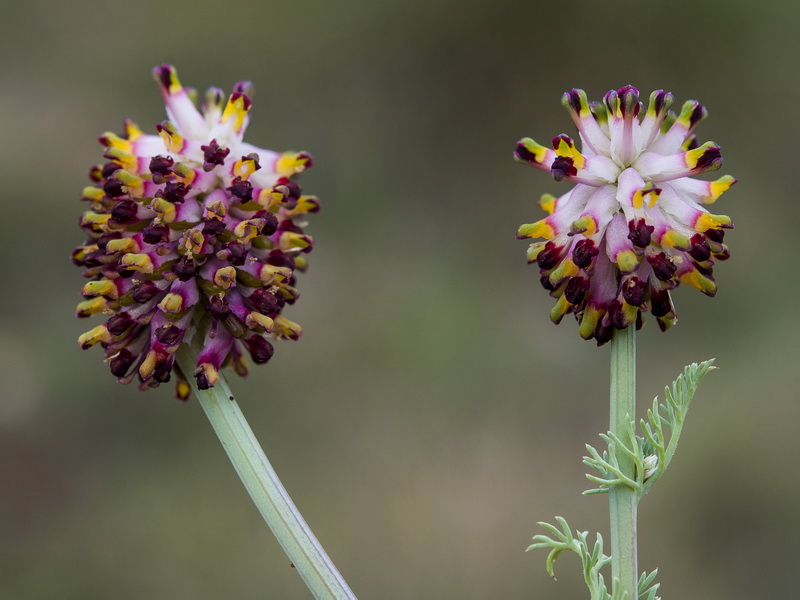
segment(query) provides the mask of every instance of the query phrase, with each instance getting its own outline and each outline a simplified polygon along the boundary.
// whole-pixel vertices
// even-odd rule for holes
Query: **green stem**
[[[199,390],[192,375],[195,369],[197,355],[184,343],[177,352],[177,361],[183,371],[187,375],[193,390],[241,480],[261,514],[306,585],[317,600],[352,600],[356,598],[308,526],[276,474],[254,435],[222,375],[215,386],[207,390]]]
[[[637,507],[639,498],[637,492],[626,485],[614,485],[609,492],[611,545],[612,559],[612,578],[618,579],[620,592],[627,593],[627,600],[637,600],[638,563],[637,550]],[[633,447],[630,439],[629,426],[630,422],[635,416],[635,330],[632,326],[625,329],[616,331],[611,342],[610,430],[622,440]],[[634,480],[634,461],[625,452],[617,452],[620,470]]]

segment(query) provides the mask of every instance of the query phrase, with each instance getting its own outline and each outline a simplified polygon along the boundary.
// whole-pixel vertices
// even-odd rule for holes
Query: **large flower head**
[[[133,122],[125,121],[123,135],[108,133],[101,136],[106,162],[90,169],[91,186],[84,189],[82,197],[91,207],[79,220],[89,239],[72,254],[74,262],[85,269],[84,301],[77,308],[78,318],[103,313],[109,319],[81,336],[79,342],[84,349],[100,343],[111,371],[124,384],[138,377],[142,388],[155,387],[177,374],[179,398],[188,398],[189,388],[175,361],[174,352],[191,335],[202,336],[203,342],[194,375],[201,390],[216,384],[220,367],[230,364],[239,375],[246,375],[245,351],[256,364],[268,361],[274,353],[270,338],[298,339],[302,329],[281,315],[283,307],[296,301],[295,271],[304,269],[313,240],[303,232],[300,218],[319,209],[317,198],[303,195],[293,177],[312,164],[309,154],[263,150],[242,141],[251,106],[249,82],[238,83],[226,102],[220,89],[210,88],[200,111],[194,106],[193,91],[182,87],[172,66],[164,65],[153,70],[170,118],[156,126],[157,135],[145,135]]]
[[[733,227],[730,217],[710,213],[706,207],[737,181],[729,175],[710,182],[693,176],[720,168],[722,160],[719,147],[711,141],[699,146],[693,129],[708,113],[697,101],[686,101],[678,115],[669,110],[673,102],[672,94],[659,90],[652,93],[645,111],[636,88],[629,86],[607,92],[602,102],[588,102],[585,91],[576,89],[563,95],[562,102],[571,115],[579,133],[581,151],[569,136],[562,134],[552,139],[552,150],[526,137],[517,143],[515,159],[551,173],[556,181],[569,181],[576,185],[560,198],[544,194],[539,205],[550,215],[539,221],[519,227],[518,238],[544,238],[530,245],[527,258],[539,266],[542,284],[557,301],[550,314],[556,324],[568,313],[574,313],[579,322],[580,335],[601,345],[611,339],[614,330],[642,324],[642,312],[650,311],[663,331],[675,324],[676,314],[669,291],[683,282],[712,297],[717,291],[711,271],[715,261],[729,258],[728,248],[723,242],[724,230]]]

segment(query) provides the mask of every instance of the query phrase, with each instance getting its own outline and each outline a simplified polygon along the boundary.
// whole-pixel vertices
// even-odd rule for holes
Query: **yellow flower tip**
[[[111,218],[111,214],[102,214],[91,211],[87,211],[81,216],[80,225],[82,227],[89,227],[93,232],[101,233],[108,230],[108,223]]]
[[[226,206],[222,201],[216,201],[209,204],[206,208],[204,214],[204,219],[206,220],[215,219],[221,222],[227,214],[228,210]]]
[[[583,339],[588,340],[593,336],[600,319],[602,317],[603,311],[602,310],[591,306],[587,306],[583,313],[580,323],[579,330],[579,334]]]
[[[688,250],[691,246],[690,240],[685,236],[672,229],[665,232],[660,241],[661,245],[680,250]]]
[[[574,116],[581,118],[588,117],[591,113],[590,107],[587,95],[585,91],[581,89],[574,89],[570,92],[566,92],[562,97],[561,101],[563,106]]]
[[[179,154],[184,148],[185,144],[185,140],[177,131],[173,123],[167,120],[164,121],[155,127],[165,146],[169,152]]]
[[[291,269],[268,264],[264,264],[261,268],[259,276],[260,279],[265,286],[279,283],[290,278],[291,276]]]
[[[555,138],[559,141],[555,144],[555,151],[557,156],[566,157],[571,157],[574,147],[574,143],[571,139],[564,135],[562,135]]]
[[[252,155],[244,156],[234,163],[233,172],[234,175],[239,177],[246,182],[250,175],[260,168],[257,158],[257,155],[251,154]]]
[[[263,314],[253,311],[246,317],[246,324],[249,328],[254,329],[260,328],[269,334],[273,329],[274,323],[273,319]]]
[[[131,171],[137,171],[139,166],[139,161],[137,157],[119,148],[112,147],[107,149],[104,156],[120,165],[124,169]]]
[[[710,204],[714,202],[726,191],[738,181],[737,179],[730,175],[726,175],[717,180],[709,183],[709,195],[703,197],[704,203],[706,204]]]
[[[235,266],[230,266],[223,267],[217,270],[214,275],[214,284],[223,289],[231,289],[236,283],[236,271]]]
[[[534,238],[552,239],[555,235],[555,231],[551,225],[547,222],[547,218],[537,221],[537,222],[520,226],[517,233],[517,239]]]
[[[665,316],[663,317],[656,317],[659,327],[662,332],[666,332],[667,330],[671,329],[674,324],[677,323],[677,317],[671,316]]]
[[[247,114],[251,107],[251,103],[249,99],[245,94],[234,92],[229,99],[220,120],[223,124],[233,119],[233,129],[237,134],[241,133],[244,126],[244,121]]]
[[[143,381],[148,379],[153,373],[158,363],[158,355],[155,350],[150,350],[147,354],[144,360],[139,367],[138,372]]]
[[[110,299],[118,299],[118,288],[111,280],[105,279],[87,282],[84,286],[81,293],[86,297],[104,296]]]
[[[634,324],[637,318],[639,311],[639,307],[634,306],[623,300],[621,309],[622,317],[623,322],[630,326]]]
[[[111,132],[105,132],[97,139],[101,144],[108,148],[116,148],[128,154],[132,153],[133,149],[132,142]]]
[[[181,92],[183,88],[177,76],[176,69],[171,65],[166,64],[159,67],[155,67],[152,71],[153,77],[164,93],[168,95],[173,95]]]
[[[554,139],[554,144],[556,155],[560,157],[571,158],[573,162],[573,166],[578,170],[582,170],[585,166],[585,159],[575,146],[574,141],[566,135],[561,135]],[[555,144],[555,140],[559,141]]]
[[[649,184],[635,192],[631,202],[634,209],[642,209],[646,201],[648,208],[653,208],[660,196],[662,190],[653,186],[651,182]]]
[[[113,177],[122,184],[131,195],[137,197],[141,197],[144,189],[144,180],[138,176],[124,169],[120,169],[114,172]]]
[[[235,372],[241,377],[247,377],[249,370],[247,366],[247,362],[241,354],[235,354],[231,356],[231,365]]]
[[[154,265],[149,255],[145,254],[138,254],[130,253],[123,256],[119,263],[128,269],[140,272],[140,273],[149,274],[154,272]]]
[[[707,111],[697,100],[688,100],[682,106],[681,111],[676,120],[676,122],[682,125],[688,129],[690,129],[707,116]]]
[[[95,203],[97,203],[101,201],[105,195],[103,188],[92,186],[87,186],[82,190],[81,197],[82,200],[86,200]]]
[[[285,212],[286,216],[295,217],[303,214],[319,212],[320,206],[320,200],[315,196],[301,196],[297,201],[296,206],[292,209]]]
[[[158,306],[163,313],[174,314],[181,312],[183,309],[183,299],[181,295],[174,293],[167,293],[161,301]]]
[[[655,90],[650,94],[647,112],[647,116],[650,118],[655,118],[658,114],[665,115],[674,102],[674,97],[672,93],[666,92],[663,90]]]
[[[280,237],[280,249],[286,251],[296,249],[302,250],[311,247],[313,243],[313,239],[307,235],[295,232],[283,232]]]
[[[290,177],[295,174],[300,173],[312,165],[312,158],[307,152],[287,152],[282,154],[275,164],[275,170],[278,175],[282,177]]]
[[[732,228],[733,224],[731,218],[726,215],[715,215],[703,212],[697,218],[695,222],[694,227],[697,231],[703,233],[710,229],[728,228]]]
[[[573,261],[571,258],[567,257],[550,273],[549,277],[550,283],[554,286],[558,286],[565,278],[574,276],[579,273],[580,269]]]
[[[287,319],[281,315],[278,315],[274,320],[273,332],[280,338],[295,340],[299,339],[302,333],[302,329],[300,325]]]
[[[109,240],[106,245],[106,252],[111,253],[123,252],[130,253],[136,253],[140,252],[141,248],[134,238],[130,237],[126,238],[121,238]]]
[[[716,143],[710,141],[697,148],[689,151],[684,154],[684,159],[686,166],[693,170],[704,171],[709,171],[719,169],[722,163],[720,148]]]
[[[537,259],[538,255],[544,250],[545,244],[544,242],[535,242],[530,245],[528,249],[526,258],[528,263],[534,263]]]
[[[79,303],[76,308],[76,316],[79,318],[85,318],[95,314],[101,313],[107,310],[109,306],[108,300],[100,295],[96,297],[90,298]]]
[[[171,223],[176,220],[177,212],[176,205],[164,198],[156,197],[152,201],[148,207],[159,215],[160,220],[165,223]]]
[[[548,155],[551,151],[547,148],[539,144],[530,138],[524,138],[518,141],[514,154],[515,160],[524,164],[535,165],[544,165]]]
[[[97,244],[93,244],[85,246],[79,246],[73,251],[72,256],[73,261],[77,264],[82,264],[85,259],[93,252],[99,249],[98,248]]]
[[[590,215],[584,215],[570,225],[570,235],[582,234],[586,237],[590,237],[597,232],[597,223],[595,218]]]
[[[616,262],[619,268],[622,273],[630,273],[638,267],[640,260],[634,251],[630,250],[624,250],[619,252],[616,258]]]
[[[243,243],[249,243],[254,238],[259,235],[259,228],[256,220],[247,220],[239,223],[233,230],[234,235]]]
[[[295,262],[295,266],[297,270],[303,272],[307,270],[308,266],[308,259],[304,256],[299,255],[294,258]]]
[[[186,164],[182,162],[179,162],[174,165],[172,169],[177,178],[178,182],[190,185],[194,181],[197,176],[196,171]]]
[[[103,343],[107,344],[112,341],[112,337],[106,325],[105,324],[99,325],[78,337],[78,342],[82,349],[87,349],[99,343]]]
[[[179,400],[184,401],[188,400],[190,396],[191,392],[191,388],[187,381],[179,379],[176,384],[176,391],[175,389],[176,396]]]
[[[553,213],[555,209],[556,202],[556,198],[554,195],[545,193],[543,194],[538,202],[539,206],[549,215]]]
[[[259,193],[255,201],[266,209],[271,212],[276,212],[280,204],[284,199],[284,194],[273,188],[263,188]]]
[[[219,375],[217,369],[212,365],[208,363],[203,363],[197,367],[194,374],[198,379],[198,383],[202,382],[201,389],[207,389],[208,387],[212,387],[218,383],[219,379]]]
[[[202,232],[193,228],[194,229],[187,230],[182,237],[179,243],[179,248],[183,249],[187,254],[194,255],[199,255],[201,252],[206,240]]]
[[[717,291],[717,285],[713,280],[703,275],[698,270],[690,270],[680,276],[681,282],[688,285],[691,285],[707,296],[714,297]]]
[[[558,299],[556,303],[551,310],[550,315],[551,321],[555,324],[559,324],[564,316],[571,306],[564,295],[561,295]]]
[[[125,136],[129,142],[133,142],[137,140],[143,133],[136,123],[129,119],[125,119],[123,123],[124,128]]]

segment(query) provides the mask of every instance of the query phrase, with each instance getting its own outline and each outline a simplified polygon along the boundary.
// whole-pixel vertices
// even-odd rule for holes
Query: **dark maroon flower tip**
[[[580,269],[586,269],[591,263],[593,258],[599,254],[599,250],[592,240],[584,238],[577,242],[573,250],[572,260]]]
[[[274,352],[274,348],[271,343],[262,337],[258,336],[252,336],[243,340],[243,341],[247,347],[253,361],[257,364],[263,364],[269,361],[272,357]]]
[[[664,252],[662,252],[657,255],[651,256],[647,255],[647,259],[652,268],[655,275],[660,281],[670,281],[674,275],[677,269],[676,265],[668,258]]]
[[[137,358],[137,356],[132,353],[126,348],[122,348],[118,353],[109,360],[109,365],[111,373],[116,377],[121,378],[125,376]]]
[[[228,148],[220,146],[214,138],[208,145],[202,145],[201,149],[204,153],[204,162],[203,167],[204,171],[208,172],[212,170],[217,166],[223,164],[230,151]]]
[[[156,191],[156,197],[162,198],[172,203],[177,204],[184,202],[184,200],[191,187],[181,182],[175,182],[169,181],[162,190]]]
[[[237,197],[240,201],[245,202],[251,201],[253,198],[252,191],[253,193],[253,187],[251,183],[242,179],[241,177],[236,177],[233,181],[231,186],[226,189],[234,196]]]
[[[133,223],[137,221],[138,209],[137,203],[131,200],[122,200],[115,205],[111,210],[111,219],[121,225],[125,225]]]
[[[623,281],[621,288],[623,297],[627,303],[633,306],[641,306],[644,302],[646,298],[646,293],[648,288],[646,280],[645,282],[636,277],[631,277]]]
[[[639,248],[646,248],[649,246],[651,239],[651,235],[655,229],[654,226],[647,225],[645,219],[640,219],[636,221],[632,220],[628,222],[629,231],[628,238],[632,243],[635,246]]]
[[[185,330],[173,325],[166,325],[156,329],[154,332],[157,340],[162,344],[169,347],[177,345],[182,340]]]
[[[148,224],[142,231],[142,238],[145,243],[152,244],[158,244],[167,241],[169,237],[169,230],[168,226],[161,224]]]
[[[568,177],[573,177],[577,175],[577,169],[574,165],[574,160],[570,157],[557,156],[551,166],[551,172],[555,181],[559,182]]]
[[[120,312],[109,319],[106,324],[108,330],[113,336],[121,335],[127,331],[134,323],[133,319],[125,312]]]
[[[258,312],[270,316],[275,315],[280,309],[282,305],[276,297],[275,295],[262,288],[258,288],[248,297],[248,301],[252,308]]]
[[[131,289],[131,295],[134,301],[141,304],[148,302],[157,295],[160,291],[153,281],[143,281],[135,284]]]
[[[585,298],[590,285],[589,278],[577,277],[571,277],[565,289],[565,297],[570,304],[577,305],[581,303]]]
[[[193,278],[197,271],[197,264],[195,260],[187,255],[185,255],[173,265],[172,269],[176,276],[182,281],[187,281]]]

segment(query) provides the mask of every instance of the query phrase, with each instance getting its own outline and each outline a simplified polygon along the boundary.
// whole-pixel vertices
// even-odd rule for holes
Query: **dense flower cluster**
[[[82,199],[91,205],[79,221],[89,239],[72,253],[74,262],[85,269],[84,301],[77,306],[78,318],[103,312],[109,320],[80,336],[79,343],[84,349],[100,343],[112,374],[125,384],[138,376],[142,388],[155,387],[177,374],[177,395],[185,400],[190,392],[184,376],[194,376],[201,390],[216,384],[220,368],[230,364],[242,377],[248,372],[243,355],[245,349],[255,363],[266,363],[274,353],[270,338],[298,339],[302,329],[281,315],[284,305],[296,301],[295,270],[304,270],[312,242],[297,219],[320,208],[316,198],[302,195],[300,187],[292,178],[312,164],[307,153],[280,153],[255,147],[242,141],[251,105],[249,82],[238,83],[226,104],[221,89],[208,90],[201,112],[194,106],[192,91],[182,87],[172,66],[164,65],[153,70],[166,105],[169,119],[156,126],[158,135],[146,135],[132,122],[126,120],[123,135],[107,133],[100,137],[106,162],[90,169],[91,185],[83,190]],[[191,336],[203,336],[195,373],[181,373],[173,354]]]
[[[733,227],[730,217],[712,214],[703,206],[715,202],[736,180],[729,175],[712,182],[691,177],[721,167],[720,147],[710,141],[699,147],[693,132],[697,124],[708,113],[697,101],[687,101],[678,115],[669,110],[674,97],[661,89],[652,93],[645,112],[636,88],[629,86],[607,92],[602,102],[589,103],[584,91],[576,89],[564,94],[562,101],[579,129],[581,152],[569,136],[561,134],[552,140],[553,150],[526,138],[519,141],[514,154],[518,161],[550,172],[556,181],[568,181],[577,184],[563,196],[543,195],[539,205],[550,215],[537,222],[519,227],[518,238],[544,238],[530,245],[528,260],[539,266],[542,284],[557,301],[551,312],[551,320],[558,324],[566,313],[574,313],[579,322],[580,335],[601,345],[611,339],[613,330],[642,325],[642,312],[650,310],[663,332],[677,321],[669,291],[684,282],[713,297],[717,290],[711,271],[715,261],[729,258],[728,248],[723,242],[724,230]]]

